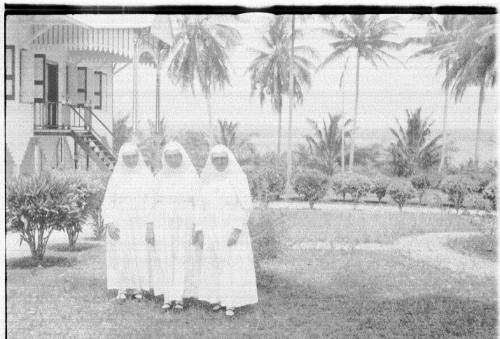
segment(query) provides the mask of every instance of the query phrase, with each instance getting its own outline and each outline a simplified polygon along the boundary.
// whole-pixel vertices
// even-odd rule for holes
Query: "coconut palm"
[[[350,122],[350,120],[346,121],[343,126],[339,125],[342,119],[342,115],[333,115],[329,114],[329,121],[323,120],[321,127],[315,120],[307,119],[312,128],[314,133],[305,137],[308,144],[308,150],[313,162],[318,164],[319,169],[329,176],[333,175],[336,164],[341,160],[342,134],[342,129],[346,127]],[[344,131],[344,138],[350,138],[350,132],[348,131]]]
[[[213,143],[211,101],[211,94],[218,89],[222,89],[230,83],[229,58],[228,52],[236,46],[241,39],[238,30],[228,25],[212,22],[208,15],[202,16],[182,16],[178,21],[179,29],[174,35],[172,58],[168,70],[171,77],[184,88],[191,88],[192,93],[195,94],[195,85],[199,86],[206,100],[208,117],[208,134],[212,145]]]
[[[290,61],[291,35],[288,26],[288,18],[284,16],[277,16],[271,23],[265,36],[262,37],[266,47],[265,50],[251,50],[258,54],[246,71],[250,72],[252,86],[251,91],[252,97],[257,91],[259,96],[261,105],[264,104],[266,97],[269,97],[273,111],[278,112],[278,127],[277,150],[279,155],[281,152],[281,139],[283,99],[284,95],[289,94],[290,83]],[[303,103],[303,88],[311,85],[311,71],[314,67],[310,58],[315,56],[314,51],[309,47],[305,45],[294,46],[293,61],[293,97],[297,103]],[[295,30],[295,36],[300,37],[301,31]]]
[[[407,121],[406,129],[398,122],[398,129],[389,128],[396,140],[390,144],[390,152],[392,156],[392,165],[395,174],[401,176],[409,176],[414,174],[419,170],[425,170],[435,165],[439,162],[439,156],[442,146],[438,143],[442,136],[440,134],[428,141],[433,123],[426,119],[421,119],[421,107],[412,112],[406,109]]]
[[[218,120],[219,130],[219,136],[216,137],[217,143],[222,144],[229,148],[235,155],[241,166],[247,163],[255,157],[256,151],[255,145],[250,141],[250,136],[245,136],[239,135],[238,130],[238,123],[233,122],[224,120]]]
[[[461,30],[467,18],[460,15],[427,15],[418,17],[425,20],[427,28],[426,33],[424,37],[413,37],[406,40],[404,45],[413,44],[423,45],[425,46],[409,57],[412,58],[427,56],[434,56],[438,57],[439,63],[438,62],[437,72],[444,70],[445,80],[449,74],[450,62],[452,62],[451,55],[445,52],[445,48],[448,44],[457,40]],[[447,154],[446,144],[447,146],[447,120],[449,88],[443,84],[444,97],[443,118],[443,153],[442,151],[439,167],[439,173],[443,168]]]
[[[388,53],[387,50],[400,48],[401,44],[386,39],[402,27],[397,21],[389,18],[381,18],[377,15],[344,15],[337,26],[334,22],[332,18],[328,17],[330,21],[330,28],[324,30],[324,33],[335,40],[329,44],[333,50],[325,59],[320,66],[321,69],[343,55],[344,56],[352,50],[356,51],[356,88],[353,120],[353,124],[351,132],[351,141],[349,161],[349,170],[352,171],[356,138],[358,112],[359,92],[359,73],[361,59],[368,61],[376,68],[380,62],[386,65],[388,60],[397,60],[394,56]]]
[[[217,143],[223,144],[227,147],[232,150],[236,145],[236,135],[238,127],[238,123],[235,123],[231,121],[226,121],[218,120],[219,130],[219,138],[217,138]]]
[[[494,86],[496,82],[496,73],[495,66],[496,52],[495,17],[491,15],[473,15],[467,17],[467,22],[464,28],[460,32],[457,39],[449,43],[445,48],[443,54],[453,60],[444,84],[451,88],[451,92],[455,95],[455,101],[461,100],[467,88],[474,86],[479,86],[479,96],[474,155],[474,166],[478,169],[479,157],[479,142],[481,126],[482,110],[485,88],[490,86]]]

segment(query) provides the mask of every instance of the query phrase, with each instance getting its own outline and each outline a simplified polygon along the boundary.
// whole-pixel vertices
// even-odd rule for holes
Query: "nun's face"
[[[126,154],[122,156],[122,158],[126,166],[130,168],[134,168],[137,166],[139,157],[138,153],[134,153],[136,154]]]
[[[167,164],[170,168],[177,168],[181,165],[182,161],[182,154],[178,151],[174,151],[176,152],[165,152],[164,157],[165,155],[165,160]]]
[[[227,154],[213,154],[212,157],[212,162],[214,166],[219,172],[224,172],[228,165],[228,158]]]

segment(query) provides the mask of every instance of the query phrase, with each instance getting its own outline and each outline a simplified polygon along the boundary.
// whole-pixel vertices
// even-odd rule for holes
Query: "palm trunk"
[[[292,160],[292,128],[293,106],[293,98],[294,90],[293,71],[294,50],[295,28],[295,15],[292,15],[292,26],[291,45],[289,65],[289,120],[288,124],[287,161],[287,176],[286,180],[288,191],[290,192],[292,191],[291,186]]]
[[[277,147],[277,151],[278,157],[280,156],[281,152],[281,147],[282,129],[282,114],[281,109],[278,113],[278,136]]]
[[[442,173],[447,154],[447,125],[448,103],[448,98],[449,92],[448,88],[445,88],[444,106],[443,113],[443,133],[442,131],[443,139],[443,147],[442,149],[440,162],[438,170],[439,173]],[[446,77],[448,77],[449,63],[448,61],[446,64]]]
[[[207,105],[208,123],[208,132],[209,134],[208,138],[209,144],[210,147],[214,146],[213,134],[212,127],[212,118],[211,103],[210,96],[208,95],[205,96]]]
[[[356,67],[356,82],[355,103],[353,121],[353,126],[350,139],[351,139],[350,153],[349,162],[349,171],[352,172],[353,170],[354,154],[354,150],[356,138],[357,120],[358,110],[359,88],[359,73],[360,57],[359,50],[357,54]]]
[[[484,101],[484,99],[485,79],[483,78],[481,82],[479,96],[478,113],[477,120],[476,135],[475,140],[474,161],[474,166],[477,171],[479,164],[479,148],[480,134],[481,126],[482,112],[482,108]]]

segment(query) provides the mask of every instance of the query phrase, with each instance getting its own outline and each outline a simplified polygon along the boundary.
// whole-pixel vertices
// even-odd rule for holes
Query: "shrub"
[[[421,205],[423,196],[428,189],[430,188],[431,184],[429,178],[424,174],[418,174],[411,177],[411,183],[413,187],[418,193],[419,204]]]
[[[346,192],[350,194],[353,200],[356,204],[367,194],[371,191],[372,184],[369,178],[363,175],[355,173],[349,173],[345,178],[344,184],[344,188]]]
[[[302,169],[295,172],[292,179],[292,183],[294,191],[305,200],[308,201],[310,208],[313,209],[315,203],[321,199],[326,195],[328,187],[328,177],[321,172],[317,170],[311,169]]]
[[[448,195],[448,198],[452,203],[457,212],[457,213],[463,205],[464,200],[467,195],[478,190],[478,183],[466,176],[462,175],[451,175],[444,178],[441,183],[440,187],[441,191],[442,191]]]
[[[191,130],[185,130],[187,131],[182,131],[177,134],[176,139],[184,147],[186,152],[190,158],[194,166],[197,170],[199,174],[204,167],[206,163],[208,155],[209,149],[209,143],[205,133],[201,131]]]
[[[286,179],[284,174],[276,168],[270,167],[264,167],[260,168],[247,168],[246,171],[251,193],[253,198],[263,202],[266,204],[271,200],[278,199],[285,189]]]
[[[372,179],[372,187],[371,192],[375,194],[377,197],[379,202],[379,204],[384,197],[385,197],[389,183],[389,178],[388,178],[384,176],[378,176]]]
[[[90,179],[92,183],[93,188],[93,194],[89,200],[90,215],[92,222],[92,228],[93,234],[96,240],[101,240],[104,238],[106,230],[104,226],[104,221],[102,217],[102,211],[101,207],[103,202],[108,180],[110,177],[108,173],[99,173],[91,175]]]
[[[340,173],[333,175],[330,180],[332,189],[336,195],[342,196],[342,198],[344,201],[346,196],[347,192],[345,185],[346,175],[347,174],[342,174]]]
[[[254,261],[258,267],[263,260],[276,259],[281,249],[281,244],[279,234],[279,228],[284,217],[284,213],[274,209],[260,208],[255,208],[249,220],[248,226],[252,241],[252,246],[254,257]]]
[[[19,177],[7,186],[7,220],[13,230],[20,233],[20,240],[25,242],[29,245],[32,258],[38,261],[43,260],[47,243],[53,230],[62,230],[70,222],[76,223],[81,221],[80,193],[74,189],[74,185],[70,181],[52,173],[44,173],[38,176],[28,177]]]
[[[483,197],[491,202],[491,204],[492,208],[496,210],[497,203],[496,199],[497,195],[497,188],[496,183],[497,182],[493,181],[486,186],[483,192]]]
[[[490,201],[491,200],[486,199],[480,194],[476,193],[472,193],[467,195],[464,200],[463,206],[467,209],[482,210],[489,212],[492,210],[492,205]]]
[[[78,213],[71,217],[64,220],[61,228],[67,233],[68,239],[69,250],[73,250],[76,244],[80,232],[84,223],[92,213],[93,209],[96,208],[96,196],[100,190],[104,190],[101,183],[92,176],[97,175],[88,172],[76,171],[56,171],[54,173],[59,179],[68,183],[73,193],[77,197],[76,202],[78,210]]]
[[[390,183],[387,189],[387,192],[399,207],[400,211],[402,211],[402,208],[407,204],[408,200],[412,199],[415,195],[415,190],[409,182],[402,180],[397,180]]]

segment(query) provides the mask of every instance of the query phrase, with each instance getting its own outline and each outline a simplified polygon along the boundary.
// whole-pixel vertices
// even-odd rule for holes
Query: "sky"
[[[360,75],[358,126],[362,129],[395,127],[397,119],[404,122],[407,109],[412,110],[422,107],[422,115],[435,121],[435,129],[441,129],[444,97],[441,87],[443,74],[436,74],[437,60],[431,57],[408,59],[419,47],[410,47],[393,53],[400,62],[390,62],[388,67],[381,65],[376,69],[367,61],[361,60]],[[239,122],[241,130],[253,130],[267,128],[277,128],[277,114],[273,112],[268,100],[262,107],[258,97],[250,97],[250,78],[247,68],[256,55],[249,50],[263,48],[262,36],[266,33],[272,14],[245,14],[237,20],[230,18],[229,23],[238,29],[242,37],[242,43],[230,53],[231,86],[213,94],[211,103],[214,120],[223,119]],[[353,116],[355,87],[355,56],[350,54],[343,92],[339,87],[339,80],[346,59],[341,57],[313,75],[312,86],[304,91],[304,103],[295,107],[293,115],[293,129],[298,133],[305,128],[307,119],[321,120],[330,114],[343,113],[348,117]],[[207,122],[206,101],[199,91],[193,96],[190,90],[182,90],[168,78],[167,71],[163,68],[161,87],[161,115],[166,119],[169,129],[181,129],[194,126],[205,129]],[[303,38],[297,40],[296,45],[306,44],[314,48],[318,55],[317,65],[332,51],[328,43],[333,41],[320,30],[329,26],[327,21],[321,16],[298,16],[296,26],[304,32]],[[470,87],[465,93],[461,101],[455,102],[452,97],[449,104],[448,123],[449,129],[474,129],[476,125],[479,88]],[[155,115],[155,72],[154,68],[139,66],[139,126],[147,126],[147,120],[153,120]],[[114,106],[115,115],[132,113],[132,67],[128,66],[115,77]],[[421,36],[425,34],[425,23],[414,16],[406,15],[390,15],[403,25],[403,29],[389,39],[399,41],[411,36]],[[494,128],[496,121],[496,98],[494,89],[486,89],[482,127]],[[283,112],[284,129],[288,121],[288,100],[286,97]],[[136,17],[133,22],[140,22],[142,18]],[[218,17],[212,17],[214,21],[222,20]]]

